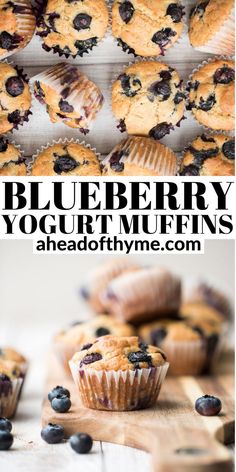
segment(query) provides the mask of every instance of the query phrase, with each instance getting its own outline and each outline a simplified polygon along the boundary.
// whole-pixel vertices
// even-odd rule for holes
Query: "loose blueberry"
[[[223,154],[229,159],[235,160],[235,138],[224,143],[222,147]]]
[[[70,443],[71,448],[76,452],[80,454],[85,454],[89,452],[90,452],[91,449],[93,444],[93,441],[90,435],[83,433],[78,433],[71,436],[69,441]]]
[[[88,29],[90,26],[92,19],[93,18],[89,15],[85,13],[81,13],[77,15],[76,16],[73,21],[74,28],[79,31],[84,29]]]
[[[223,66],[225,67],[219,68],[215,71],[214,78],[214,83],[219,84],[228,84],[231,82],[235,80],[235,71],[231,68],[227,66]]]
[[[68,411],[70,409],[71,405],[71,401],[69,397],[65,395],[61,394],[58,394],[57,396],[52,399],[51,404],[52,408],[57,412],[60,413],[64,413]]]
[[[132,363],[147,362],[148,364],[151,363],[152,359],[150,355],[147,353],[143,351],[138,351],[136,352],[132,352],[128,354],[128,360]]]
[[[166,13],[168,15],[170,15],[174,23],[178,23],[181,21],[184,14],[183,10],[183,6],[180,5],[175,3],[171,3],[168,7]]]
[[[122,162],[120,162],[121,157],[122,159],[123,153],[122,151],[118,152],[118,151],[114,153],[113,153],[110,158],[109,163],[110,163],[110,167],[113,171],[118,172],[122,172],[124,169],[124,163]]]
[[[13,442],[13,436],[9,431],[5,430],[0,430],[0,450],[7,450],[12,446]]]
[[[65,435],[63,426],[55,424],[49,423],[48,425],[41,430],[41,436],[43,440],[49,444],[54,444],[59,443],[64,439]]]
[[[63,172],[69,172],[73,170],[78,166],[78,162],[72,157],[68,155],[63,155],[65,156],[58,156],[54,162],[54,172],[55,172],[60,175]]]
[[[0,418],[0,430],[2,430],[6,431],[11,432],[12,428],[12,424],[7,418],[1,417]]]
[[[0,152],[5,152],[7,150],[8,144],[7,140],[5,138],[1,137],[0,138]]]
[[[159,81],[152,83],[148,90],[148,91],[155,96],[159,96],[163,99],[160,101],[165,101],[170,97],[171,93],[171,89],[169,84],[167,81],[161,80],[163,81]]]
[[[151,40],[156,44],[158,45],[161,51],[162,55],[164,54],[164,50],[165,46],[172,40],[170,38],[175,36],[176,34],[177,33],[170,28],[163,28],[163,29],[156,32],[153,36]]]
[[[200,102],[198,108],[204,111],[208,111],[212,109],[216,102],[215,95],[216,94],[210,94],[205,101],[202,96],[201,98],[200,96]]]
[[[102,359],[102,355],[99,353],[90,353],[92,354],[88,354],[81,360],[80,364],[80,368],[83,364],[87,365],[101,360]]]
[[[67,113],[72,113],[74,111],[74,107],[68,103],[68,101],[61,99],[59,102],[59,107],[62,112]]]
[[[152,128],[149,132],[149,136],[155,139],[155,140],[159,140],[163,138],[166,134],[169,134],[171,129],[173,129],[173,125],[166,122],[162,122],[164,123],[161,123]]]
[[[48,394],[48,398],[50,402],[58,395],[66,395],[69,399],[70,397],[70,391],[62,386],[55,386]]]
[[[129,1],[125,1],[119,5],[119,13],[123,21],[127,24],[129,23],[134,13],[134,8],[133,4]]]
[[[195,404],[195,408],[197,412],[201,415],[206,416],[213,416],[218,415],[222,408],[222,404],[219,398],[212,396],[208,395],[204,395],[196,400]]]
[[[102,327],[98,328],[95,332],[95,336],[97,337],[99,337],[103,336],[108,335],[110,334],[110,330],[109,329],[104,327]]]
[[[183,169],[180,173],[181,176],[199,176],[199,167],[198,169],[195,165],[191,164],[187,166],[183,168]]]
[[[164,328],[158,328],[156,329],[151,331],[150,336],[150,340],[152,345],[157,346],[159,346],[166,336],[167,334],[167,330]]]
[[[24,83],[22,79],[17,76],[13,76],[13,77],[8,78],[5,84],[6,92],[7,90],[8,94],[12,96],[12,97],[16,97],[22,94],[24,90]]]

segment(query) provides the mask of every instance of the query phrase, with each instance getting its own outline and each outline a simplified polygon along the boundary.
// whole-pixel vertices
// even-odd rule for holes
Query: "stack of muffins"
[[[231,315],[231,308],[228,299],[221,293],[205,284],[198,284],[189,291],[187,298],[182,295],[180,279],[164,267],[142,267],[128,259],[116,258],[97,267],[90,274],[85,284],[81,289],[81,294],[97,316],[86,322],[75,323],[67,329],[56,335],[54,339],[54,347],[58,359],[67,373],[71,370],[74,379],[85,405],[92,408],[114,410],[135,409],[154,404],[157,398],[154,393],[159,391],[169,365],[169,373],[173,375],[199,375],[210,371],[221,346],[227,323]],[[155,380],[148,396],[147,391],[150,377]],[[136,375],[139,380],[140,390],[134,381]],[[119,394],[113,387],[119,384]],[[141,396],[141,389],[145,392]],[[147,383],[145,388],[144,377]]]
[[[16,411],[28,367],[28,363],[25,357],[14,349],[9,347],[0,348],[0,417],[4,417],[9,418],[13,417]]]

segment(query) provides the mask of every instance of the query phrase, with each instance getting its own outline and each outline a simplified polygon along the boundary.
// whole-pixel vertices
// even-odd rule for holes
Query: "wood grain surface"
[[[63,424],[67,436],[79,431],[88,432],[95,440],[106,441],[131,446],[151,452],[154,472],[211,471],[215,472],[232,470],[232,458],[230,452],[222,445],[233,441],[234,433],[234,415],[233,392],[234,384],[232,370],[232,358],[227,357],[223,360],[214,376],[190,377],[167,377],[163,385],[156,407],[144,410],[129,412],[116,412],[98,411],[86,408],[82,405],[72,380],[66,376],[55,358],[50,359],[49,368],[50,374],[48,378],[46,388],[47,393],[54,385],[64,385],[71,391],[72,407],[68,413],[63,414],[55,413],[46,397],[43,404],[42,419],[43,426],[49,422]],[[195,400],[206,393],[220,397],[224,408],[218,417],[202,417],[194,409]]]

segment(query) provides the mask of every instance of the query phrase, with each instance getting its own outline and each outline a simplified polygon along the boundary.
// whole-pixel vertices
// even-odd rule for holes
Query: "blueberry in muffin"
[[[9,142],[7,138],[1,135],[0,140],[0,176],[26,176],[27,172],[26,169],[25,160],[22,155],[20,150],[13,144]]]

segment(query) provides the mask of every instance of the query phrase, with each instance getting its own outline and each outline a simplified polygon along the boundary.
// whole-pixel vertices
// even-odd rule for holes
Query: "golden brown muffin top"
[[[0,176],[25,176],[27,172],[26,169],[25,161],[22,155],[20,150],[13,144],[8,141],[8,139],[3,136],[0,139]]]
[[[0,360],[6,360],[13,361],[17,363],[22,363],[26,362],[26,358],[20,353],[14,349],[10,347],[3,347],[5,348],[0,348]]]
[[[217,33],[229,16],[232,9],[234,5],[234,0],[209,0],[205,1],[201,0],[198,0],[195,7],[193,9],[190,16],[189,35],[190,41],[193,47],[203,46]]]
[[[131,370],[154,367],[158,367],[164,365],[166,361],[166,355],[158,348],[140,343],[139,338],[135,336],[129,337],[125,337],[103,336],[96,341],[88,348],[76,353],[72,358],[72,362],[76,364],[80,368],[84,370],[90,369],[110,371],[110,370],[119,371]]]
[[[19,364],[13,361],[9,360],[4,360],[0,359],[0,375],[2,374],[7,376],[12,380],[19,378],[22,374]]]
[[[224,319],[222,315],[222,314],[212,307],[206,304],[202,303],[198,302],[200,303],[186,303],[181,305],[179,313],[182,318],[190,320],[192,319],[195,320],[207,320],[212,323],[216,325],[220,325],[223,321]]]

